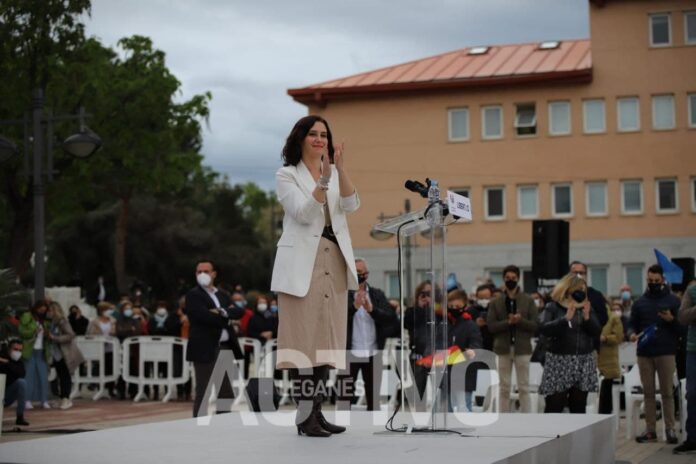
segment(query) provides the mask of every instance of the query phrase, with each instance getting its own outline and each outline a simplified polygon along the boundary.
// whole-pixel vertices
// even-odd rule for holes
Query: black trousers
[[[586,404],[588,392],[580,390],[575,387],[571,387],[569,390],[545,396],[545,413],[561,413],[567,405],[571,413],[577,413],[584,414],[586,411]]]
[[[58,380],[59,390],[59,395],[61,399],[65,399],[69,398],[72,386],[72,381],[71,376],[64,358],[60,360],[53,360],[53,366],[56,370]]]
[[[613,402],[612,395],[613,379],[608,379],[606,378],[602,380],[600,387],[599,402],[598,414],[611,414],[613,411]]]
[[[346,395],[339,399],[343,401],[349,401],[352,405],[356,399],[355,390],[355,383],[360,372],[362,372],[368,411],[380,410],[379,404],[381,384],[382,364],[381,354],[378,353],[367,358],[358,358],[349,353],[348,360],[350,362],[349,371],[347,375],[340,376],[341,381],[340,386],[340,392]]]
[[[193,408],[193,417],[198,417],[198,412],[204,398],[206,390],[210,381],[216,362],[200,363],[194,361],[194,372],[196,384]],[[225,375],[217,397],[219,399],[229,399],[234,398],[234,395],[230,379],[227,375]],[[203,414],[205,416],[207,412],[207,407]]]

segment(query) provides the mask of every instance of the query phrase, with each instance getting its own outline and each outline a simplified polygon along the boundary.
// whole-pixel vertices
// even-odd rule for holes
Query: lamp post
[[[53,180],[53,125],[55,121],[80,119],[80,132],[69,137],[63,142],[62,147],[69,154],[78,158],[86,158],[98,150],[101,146],[101,139],[84,126],[85,113],[81,107],[79,115],[62,115],[56,116],[44,113],[44,97],[42,89],[35,89],[32,94],[31,116],[32,128],[32,138],[27,138],[27,120],[11,121],[0,121],[5,124],[25,124],[25,142],[31,141],[32,147],[32,177],[34,212],[34,302],[45,298],[45,207],[46,181]],[[18,153],[17,147],[7,138],[0,136],[0,162],[7,160]],[[45,155],[47,167],[43,166]],[[25,159],[25,167],[28,160]]]

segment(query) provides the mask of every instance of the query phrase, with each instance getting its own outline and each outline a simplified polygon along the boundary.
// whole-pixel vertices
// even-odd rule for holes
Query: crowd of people
[[[634,342],[644,397],[645,429],[635,440],[640,443],[656,441],[656,380],[657,375],[668,444],[677,444],[673,379],[676,370],[680,378],[687,377],[687,399],[692,396],[696,379],[696,331],[687,331],[688,326],[696,322],[696,282],[680,293],[672,291],[659,264],[649,267],[646,278],[646,291],[635,300],[628,285],[621,286],[616,298],[608,298],[586,283],[587,267],[577,261],[549,293],[521,291],[519,268],[511,264],[504,269],[502,287],[485,282],[469,294],[459,286],[448,292],[447,309],[438,307],[431,313],[435,294],[440,291],[427,281],[418,284],[410,306],[402,310],[397,299],[388,299],[381,290],[370,285],[366,259],[355,258],[359,289],[348,293],[346,351],[351,362],[337,379],[353,386],[360,374],[364,382],[367,410],[379,409],[381,373],[382,352],[388,339],[400,337],[401,318],[407,332],[411,363],[417,390],[422,395],[426,387],[430,365],[420,362],[431,354],[431,314],[435,314],[437,324],[447,317],[449,329],[446,340],[436,340],[441,345],[458,347],[467,358],[475,358],[475,350],[489,350],[497,355],[500,412],[510,412],[512,387],[518,388],[520,412],[531,412],[529,385],[530,362],[544,364],[539,393],[545,400],[545,413],[585,413],[589,392],[599,392],[599,413],[617,413],[619,405],[612,404],[612,386],[622,378],[617,346],[625,342]],[[27,425],[26,410],[36,408],[71,408],[72,375],[84,361],[74,338],[78,335],[108,335],[122,340],[141,335],[192,337],[187,357],[197,368],[194,416],[199,407],[219,349],[231,349],[236,358],[244,358],[247,370],[252,352],[239,346],[238,337],[252,337],[264,344],[278,337],[278,303],[275,295],[245,291],[237,285],[231,293],[213,287],[213,280],[203,276],[195,287],[170,308],[165,301],[157,301],[153,310],[125,295],[116,303],[99,301],[95,318],[88,320],[77,305],[70,306],[67,316],[57,302],[41,301],[10,319],[17,331],[0,356],[0,372],[7,374],[5,404],[16,403],[17,425]],[[228,308],[208,357],[200,355],[209,348],[198,348],[199,334],[191,333],[191,318],[198,322],[208,317],[208,309],[196,307],[196,289],[216,297],[215,308]],[[477,370],[488,368],[476,362],[467,373],[464,392],[452,391],[449,407],[472,412]],[[675,452],[696,451],[696,416],[687,417],[687,439]],[[136,392],[121,380],[109,386],[109,394],[116,399],[132,398]],[[350,408],[357,398],[352,388],[345,388],[337,403],[339,408]],[[213,264],[206,261],[197,264],[197,275],[216,276]],[[190,384],[178,389],[179,400],[191,400]],[[113,370],[113,353],[106,352],[106,372]],[[55,368],[55,381],[48,382],[50,367]],[[512,385],[513,365],[517,382]],[[53,404],[48,400],[52,396],[60,400]],[[205,306],[205,293],[198,295]],[[131,369],[138,369],[137,362],[131,362]]]

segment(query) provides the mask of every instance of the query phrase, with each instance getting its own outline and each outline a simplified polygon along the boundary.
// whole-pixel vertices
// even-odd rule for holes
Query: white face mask
[[[10,353],[10,356],[13,361],[19,361],[19,360],[22,356],[22,352],[14,350]]]
[[[267,310],[268,306],[268,305],[264,303],[261,303],[257,305],[257,310],[260,312],[264,312]]]
[[[166,308],[163,308],[161,307],[157,309],[156,314],[160,316],[164,316],[168,313],[167,312]]]
[[[203,287],[207,287],[211,284],[212,280],[211,276],[208,274],[203,272],[198,274],[197,275],[197,283]]]
[[[126,309],[123,311],[123,315],[126,317],[130,317],[134,314],[133,313],[132,309]]]
[[[538,308],[541,307],[541,300],[539,299],[534,299],[534,302],[535,304]]]
[[[484,309],[488,307],[490,301],[487,299],[480,299],[476,302]]]
[[[113,315],[113,311],[114,310],[110,309],[103,312],[103,314],[107,317],[111,317]]]

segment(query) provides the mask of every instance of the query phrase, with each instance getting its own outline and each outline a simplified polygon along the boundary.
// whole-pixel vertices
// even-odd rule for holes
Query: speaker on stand
[[[569,222],[561,220],[535,220],[532,224],[532,273],[537,281],[544,280],[555,280],[559,279],[568,273],[569,263]],[[539,285],[541,288],[545,285]]]

